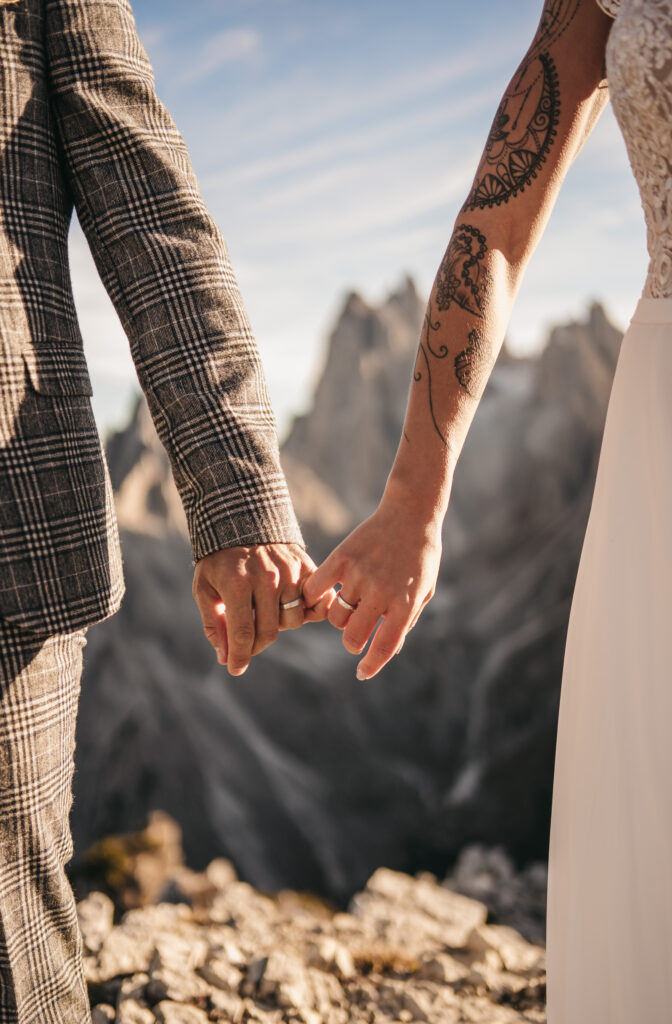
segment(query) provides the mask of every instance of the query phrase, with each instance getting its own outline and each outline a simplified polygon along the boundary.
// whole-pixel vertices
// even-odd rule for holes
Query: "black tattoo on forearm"
[[[420,344],[413,376],[415,383],[419,383],[426,379],[427,385],[428,402],[430,414],[435,431],[445,446],[449,447],[447,438],[441,429],[434,406],[433,382],[432,373],[432,359],[439,360],[445,359],[448,354],[448,347],[444,344],[435,349],[432,345],[432,334],[437,332],[440,328],[440,321],[432,319],[432,304],[431,299],[424,319]]]
[[[486,236],[473,226],[463,223],[456,227],[438,271],[433,296],[430,300],[423,324],[419,349],[413,376],[415,383],[426,383],[429,412],[436,433],[446,447],[450,447],[446,433],[442,429],[436,406],[435,372],[440,362],[446,360],[449,354],[449,347],[440,335],[442,324],[439,314],[456,305],[480,320],[484,319],[485,306],[492,281],[486,263],[488,251]],[[487,373],[488,351],[484,336],[477,328],[468,333],[468,344],[454,358],[455,376],[461,387],[472,397],[477,397]]]
[[[479,330],[475,329],[469,333],[467,346],[455,357],[454,364],[456,377],[459,383],[470,396],[475,398],[479,397],[485,377],[489,360],[489,349],[484,336]]]
[[[482,319],[484,305],[490,284],[490,276],[484,261],[487,253],[486,237],[472,225],[461,224],[455,230],[438,271],[436,282],[436,303],[440,311],[447,311],[453,303]]]

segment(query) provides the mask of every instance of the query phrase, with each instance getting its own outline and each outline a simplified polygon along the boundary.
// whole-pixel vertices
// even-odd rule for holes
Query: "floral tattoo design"
[[[437,306],[440,311],[447,311],[453,303],[482,319],[484,302],[490,283],[490,276],[484,262],[487,252],[486,237],[475,227],[463,223],[456,228],[438,271],[436,283],[436,298]]]
[[[416,383],[426,381],[429,409],[435,431],[445,446],[449,447],[448,440],[440,425],[435,406],[435,392],[434,371],[450,355],[447,344],[437,342],[437,335],[442,325],[438,314],[447,310],[454,304],[481,320],[490,284],[490,276],[485,264],[488,249],[485,235],[471,225],[459,224],[454,233],[438,272],[435,287],[435,298],[430,301],[423,323],[421,339],[413,378]],[[481,330],[474,329],[469,333],[468,343],[453,360],[455,376],[462,388],[472,397],[477,397],[486,375],[490,349]]]
[[[525,189],[537,176],[557,135],[560,107],[558,77],[553,60],[547,53],[543,53],[522,72],[519,86],[514,86],[504,97],[496,114],[474,182],[463,208],[467,210],[483,209],[504,203]]]

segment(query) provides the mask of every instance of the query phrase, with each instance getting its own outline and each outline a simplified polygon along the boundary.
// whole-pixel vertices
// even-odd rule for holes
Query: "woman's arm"
[[[314,603],[334,582],[342,582],[342,598],[357,608],[352,612],[335,601],[329,616],[333,624],[344,630],[344,645],[354,654],[362,651],[381,616],[385,618],[357,672],[363,679],[374,675],[401,647],[405,636],[434,592],[441,551],[441,525],[447,508],[456,461],[503,340],[511,308],[528,261],[543,232],[566,172],[608,100],[603,78],[605,46],[611,22],[593,0],[546,0],[538,29],[497,110],[474,181],[460,213],[432,289],[421,334],[402,437],[379,509],[331,554],[303,589],[308,604]]]

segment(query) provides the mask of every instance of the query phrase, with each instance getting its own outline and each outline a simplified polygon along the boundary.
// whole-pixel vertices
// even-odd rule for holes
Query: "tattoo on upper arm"
[[[534,41],[527,53],[516,76],[504,96],[496,113],[476,175],[463,210],[481,209],[506,203],[534,180],[545,161],[556,136],[560,110],[560,95],[557,71],[549,50],[567,30],[577,13],[581,0],[547,0]]]
[[[560,108],[558,77],[553,60],[546,52],[527,64],[521,75],[519,86],[511,88],[504,97],[496,114],[474,182],[463,208],[473,210],[500,205],[524,190],[536,177],[547,156],[556,135]]]
[[[546,0],[534,41],[528,52],[528,58],[538,55],[543,50],[556,43],[572,23],[581,4],[581,0]]]

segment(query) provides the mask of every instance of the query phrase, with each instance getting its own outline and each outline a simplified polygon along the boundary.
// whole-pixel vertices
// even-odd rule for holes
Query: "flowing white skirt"
[[[672,299],[641,299],[622,343],[607,416],[594,495],[571,610],[561,694],[551,824],[547,929],[548,985],[548,1024],[670,1024],[672,1020]]]

